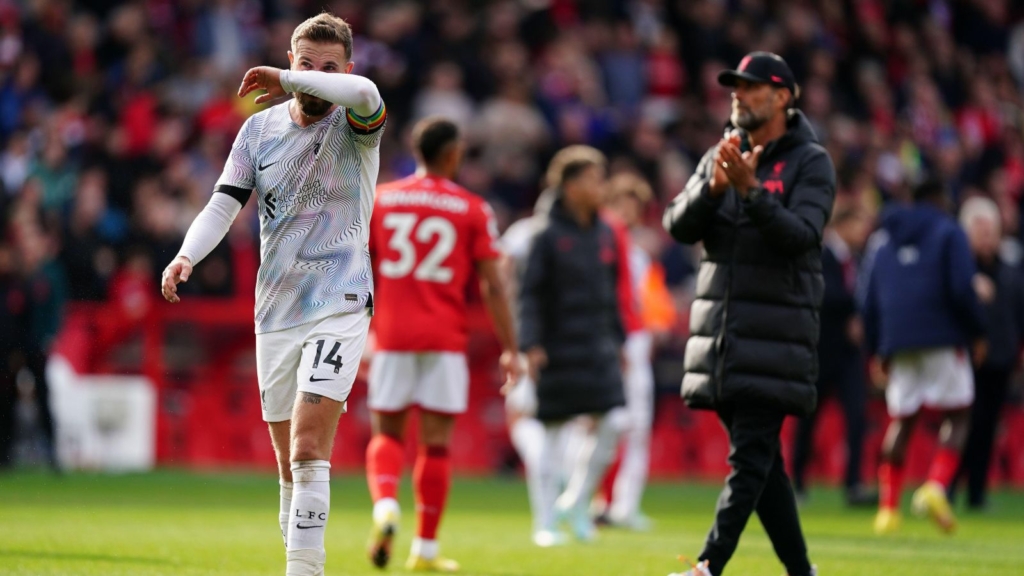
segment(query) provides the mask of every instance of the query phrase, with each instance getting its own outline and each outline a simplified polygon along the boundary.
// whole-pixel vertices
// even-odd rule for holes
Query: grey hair
[[[976,196],[968,199],[963,203],[959,215],[960,224],[963,229],[968,230],[972,226],[972,222],[977,218],[983,218],[990,221],[997,229],[1001,234],[1001,217],[998,205],[992,200],[985,197]]]

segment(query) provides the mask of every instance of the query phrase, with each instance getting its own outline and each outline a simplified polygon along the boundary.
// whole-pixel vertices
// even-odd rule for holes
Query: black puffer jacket
[[[817,349],[820,326],[819,312],[824,289],[821,267],[822,230],[831,213],[835,192],[835,171],[827,152],[819,145],[808,121],[799,111],[791,111],[786,134],[764,148],[757,171],[764,192],[755,201],[744,201],[732,188],[716,200],[708,194],[716,148],[709,150],[683,191],[667,208],[663,224],[675,239],[688,244],[704,242],[690,322],[691,335],[686,347],[682,395],[690,407],[713,408],[721,403],[748,402],[775,407],[789,414],[808,415],[816,406]]]
[[[546,216],[537,216],[537,229],[521,275],[520,316],[520,346],[524,352],[536,346],[544,347],[549,362],[541,371],[537,384],[538,418],[543,421],[555,421],[586,413],[602,413],[625,403],[619,363],[619,350],[624,340],[616,293],[618,258],[613,230],[597,217],[592,226],[584,228],[566,212],[560,200],[556,200]]]

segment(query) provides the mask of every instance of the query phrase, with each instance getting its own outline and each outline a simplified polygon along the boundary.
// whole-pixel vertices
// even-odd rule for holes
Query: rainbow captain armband
[[[371,134],[379,130],[384,126],[387,116],[386,107],[382,101],[376,113],[368,117],[363,117],[358,115],[350,108],[347,109],[346,115],[348,123],[355,132],[361,134]]]

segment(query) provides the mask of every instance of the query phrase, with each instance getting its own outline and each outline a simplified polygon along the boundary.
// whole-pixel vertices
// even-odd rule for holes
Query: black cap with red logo
[[[788,88],[796,97],[797,93],[797,85],[792,72],[787,63],[777,54],[761,51],[756,51],[744,56],[736,70],[725,70],[719,73],[718,80],[719,84],[729,87],[734,87],[739,79],[755,83],[766,83],[781,87]]]

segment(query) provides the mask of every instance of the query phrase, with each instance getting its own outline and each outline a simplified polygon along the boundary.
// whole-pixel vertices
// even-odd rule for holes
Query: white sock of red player
[[[293,493],[293,483],[280,480],[280,495],[279,522],[281,531],[286,549],[287,549],[288,523],[292,512],[291,506]]]
[[[534,418],[520,417],[511,426],[510,434],[512,442],[518,453],[523,464],[533,519],[534,532],[545,528],[541,522],[543,512],[541,478],[541,461],[545,438],[545,431],[542,423]]]
[[[293,487],[292,512],[289,518],[288,534],[286,551],[287,559],[286,576],[317,576],[322,573],[325,561],[324,536],[330,508],[330,463],[322,460],[292,462]]]

